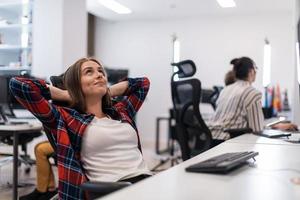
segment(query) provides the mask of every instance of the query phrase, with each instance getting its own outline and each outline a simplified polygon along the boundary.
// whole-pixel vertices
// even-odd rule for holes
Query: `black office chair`
[[[80,186],[82,190],[88,193],[88,199],[90,200],[98,198],[106,195],[113,192],[121,189],[130,185],[132,184],[128,182],[95,182],[87,181]],[[50,79],[53,85],[53,86],[57,87],[61,89],[65,89],[63,82],[63,74],[59,76],[51,76]],[[56,150],[56,144],[55,139],[48,129],[45,126],[44,129],[48,139],[54,150]],[[58,101],[52,103],[62,106],[66,106],[68,104],[64,102],[56,102]],[[56,157],[55,152],[52,156],[55,158]]]
[[[176,133],[180,146],[183,160],[186,160],[218,144],[221,141],[213,140],[212,137],[211,132],[205,123],[202,117],[200,112],[199,107],[201,92],[201,82],[197,79],[193,78],[189,79],[186,78],[192,77],[196,72],[196,67],[193,61],[189,60],[185,60],[178,63],[173,63],[170,65],[178,67],[178,71],[173,74],[171,80],[171,85],[173,106],[176,124]],[[245,133],[250,133],[253,131],[249,128],[241,128],[237,129],[225,129],[224,131],[229,133],[231,139]],[[183,80],[175,81],[174,78],[177,74],[179,78],[184,78]],[[217,91],[218,96],[221,88],[215,88]]]
[[[181,158],[176,152],[177,151],[176,144],[178,140],[177,136],[175,132],[175,127],[172,123],[172,121],[176,119],[174,119],[173,109],[170,109],[170,113],[169,117],[157,117],[156,120],[156,145],[155,143],[156,150],[156,154],[160,155],[161,154],[167,153],[169,154],[167,157],[165,156],[160,159],[160,162],[151,169],[153,171],[157,171],[160,167],[164,165],[168,162],[170,161],[170,165],[173,166],[178,163]],[[222,86],[213,86],[213,89],[207,89],[201,90],[201,103],[203,103],[210,104],[213,108],[215,111],[216,107],[216,102],[219,96],[220,92],[223,88]],[[160,123],[163,119],[164,120],[168,121],[168,133],[167,148],[162,150],[160,148],[159,135],[160,137]],[[227,130],[230,131],[232,130]]]
[[[183,160],[186,160],[210,148],[212,144],[212,138],[211,133],[209,129],[202,118],[199,108],[200,99],[201,95],[201,83],[197,78],[185,79],[193,76],[196,71],[196,67],[193,61],[189,60],[185,60],[177,63],[173,63],[170,65],[178,67],[178,71],[173,74],[171,80],[171,90],[173,106],[174,113],[176,124],[176,133],[178,141],[180,145]],[[183,80],[175,81],[174,78],[177,74],[179,78],[186,78]]]
[[[37,132],[25,134],[21,134],[19,137],[19,144],[21,147],[21,149],[24,153],[19,156],[19,164],[23,163],[26,167],[25,169],[25,173],[29,173],[31,169],[30,167],[34,164],[35,164],[35,160],[31,159],[32,158],[28,155],[27,148],[27,144],[32,141],[35,137],[37,137],[41,136],[42,133],[39,131]],[[0,141],[5,144],[13,146],[13,138],[10,136],[0,136]],[[0,155],[5,156],[12,156],[12,154],[0,153]]]
[[[58,76],[51,76],[50,79],[51,83],[56,87],[64,90],[66,89],[63,82],[63,78],[64,74],[62,74]],[[67,102],[59,101],[53,101],[54,104],[62,106],[68,106],[68,103]]]

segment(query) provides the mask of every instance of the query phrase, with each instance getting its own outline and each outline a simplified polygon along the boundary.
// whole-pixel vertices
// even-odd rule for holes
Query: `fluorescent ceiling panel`
[[[119,14],[130,14],[132,11],[128,8],[121,4],[113,0],[99,0],[97,1],[105,7]]]

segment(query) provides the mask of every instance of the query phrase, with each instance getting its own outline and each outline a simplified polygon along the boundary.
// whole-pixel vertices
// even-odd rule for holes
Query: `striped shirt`
[[[262,96],[260,92],[253,87],[251,85],[248,81],[239,80],[234,83],[228,86],[223,89],[217,101],[217,108],[215,113],[209,124],[210,129],[212,133],[213,139],[225,140],[230,138],[229,134],[224,132],[223,129],[246,128],[251,128],[254,132],[261,131],[264,126],[264,118],[262,110],[261,100]]]

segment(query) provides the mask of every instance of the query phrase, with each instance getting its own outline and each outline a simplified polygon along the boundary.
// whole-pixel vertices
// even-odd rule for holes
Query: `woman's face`
[[[252,84],[256,79],[257,68],[255,64],[254,63],[253,69],[250,70],[249,79],[249,80]]]
[[[94,96],[102,98],[106,93],[107,91],[107,78],[105,75],[103,67],[101,66],[97,63],[93,61],[86,61],[88,62],[84,62],[81,66],[81,84],[82,90],[86,98],[87,97],[92,97]]]

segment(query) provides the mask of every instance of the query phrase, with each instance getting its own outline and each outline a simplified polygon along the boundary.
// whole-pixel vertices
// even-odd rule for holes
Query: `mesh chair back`
[[[171,80],[171,87],[173,106],[176,124],[176,132],[182,155],[182,159],[185,160],[189,159],[190,157],[198,154],[210,148],[212,140],[211,133],[204,121],[202,117],[199,109],[199,105],[201,96],[201,82],[197,79],[194,78],[190,79],[175,81]],[[187,66],[186,63],[188,62],[182,62],[186,65],[182,65],[176,64],[179,68],[179,73],[184,72],[183,68]],[[195,73],[196,68],[192,67],[194,71],[189,71],[189,73],[183,73],[181,74],[189,76]]]
[[[63,81],[63,75],[65,74],[62,74],[58,76],[51,76],[50,79],[51,83],[56,87],[57,87],[61,89],[65,89],[65,87]]]
[[[179,78],[183,78],[192,77],[196,72],[196,68],[195,63],[191,60],[186,60],[176,63],[171,63],[172,66],[176,66],[178,69],[178,71],[173,75],[177,74]]]
[[[63,82],[63,75],[65,74],[62,74],[58,76],[52,76],[51,75],[50,80],[52,84],[52,85],[56,87],[64,90],[66,89]],[[67,107],[68,105],[68,103],[63,101],[54,101],[52,102],[56,105]]]

